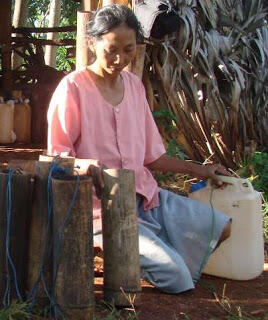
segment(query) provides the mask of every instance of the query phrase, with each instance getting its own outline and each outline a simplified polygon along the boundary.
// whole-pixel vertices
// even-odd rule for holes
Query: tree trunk
[[[29,0],[16,0],[15,2],[15,6],[14,10],[13,19],[12,23],[15,28],[21,27],[25,27],[27,25],[28,9],[29,5],[28,7]],[[15,69],[19,67],[23,62],[23,60],[18,54],[14,53],[13,52],[12,59],[12,69]],[[21,36],[19,35],[14,35],[17,36]]]
[[[49,27],[56,27],[58,26],[60,22],[61,6],[61,0],[51,0],[50,4],[49,15]],[[45,64],[55,68],[56,66],[56,52],[57,48],[53,46],[46,46],[45,55]],[[57,40],[58,38],[58,33],[48,33],[47,38],[49,40]]]

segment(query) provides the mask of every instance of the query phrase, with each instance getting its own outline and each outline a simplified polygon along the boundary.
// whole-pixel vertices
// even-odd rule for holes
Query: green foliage
[[[19,301],[13,301],[9,307],[5,308],[0,310],[0,320],[19,320],[30,319],[30,317],[29,313],[26,312],[27,303],[17,302]]]
[[[173,131],[176,126],[177,117],[170,111],[165,109],[160,109],[153,112],[153,115],[157,123],[165,126],[165,130],[168,132],[169,132]]]
[[[262,210],[263,216],[264,234],[265,240],[268,244],[268,153],[264,152],[255,152],[252,157],[248,159],[243,162],[239,171],[238,170],[238,174],[243,177],[250,179],[253,185],[254,189],[255,189],[263,194],[263,203]]]
[[[109,303],[103,300],[101,305],[97,305],[97,308],[99,308],[102,314],[101,316],[94,316],[94,320],[101,320],[99,319],[106,320],[122,320],[120,319],[129,320],[136,320],[138,319],[138,315],[134,307],[126,309],[117,309],[114,304],[115,303]]]
[[[171,139],[168,144],[167,153],[170,156],[182,159],[187,159],[187,158],[186,154],[182,151],[180,147],[174,139]]]
[[[153,112],[153,115],[156,120],[157,124],[160,125],[164,126],[166,131],[170,133],[175,129],[176,125],[177,118],[176,117],[170,110],[164,109],[160,109]],[[178,144],[175,139],[170,139],[168,143],[167,150],[167,154],[170,156],[182,159],[186,159],[187,157],[186,155]]]
[[[252,183],[255,189],[259,191],[264,193],[264,197],[268,202],[268,153],[264,152],[255,152],[251,158],[244,161],[242,165],[242,169],[239,170],[239,174],[244,177],[249,177],[252,181]]]
[[[56,62],[57,70],[63,70],[69,72],[75,69],[75,58],[67,58],[68,53],[68,49],[67,48],[62,46],[63,47],[59,47],[57,50]]]

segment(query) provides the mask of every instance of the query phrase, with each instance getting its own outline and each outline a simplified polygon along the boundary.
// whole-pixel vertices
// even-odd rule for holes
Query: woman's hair
[[[127,26],[135,31],[136,35],[137,42],[141,42],[143,37],[142,32],[141,26],[134,13],[131,9],[123,5],[115,4],[105,6],[96,11],[92,19],[88,22],[87,27],[87,35],[94,40],[98,40],[105,34],[109,32],[113,29],[119,26],[124,22]]]

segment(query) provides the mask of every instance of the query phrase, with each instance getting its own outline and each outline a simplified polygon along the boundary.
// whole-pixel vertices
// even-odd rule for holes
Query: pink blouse
[[[48,111],[48,152],[53,155],[60,154],[70,155],[79,158],[85,158],[99,161],[109,168],[123,168],[135,170],[136,192],[144,196],[144,206],[145,210],[158,206],[158,193],[159,189],[156,182],[151,173],[145,166],[156,160],[166,152],[160,135],[154,121],[146,99],[145,91],[142,83],[138,77],[131,73],[123,71],[122,75],[124,86],[124,95],[122,101],[116,106],[111,105],[105,100],[92,80],[87,70],[83,69],[69,74],[61,81],[54,93]],[[94,217],[98,218],[100,214],[100,202],[94,198]]]

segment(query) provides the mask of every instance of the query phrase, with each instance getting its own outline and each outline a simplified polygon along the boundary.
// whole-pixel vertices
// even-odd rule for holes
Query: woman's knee
[[[231,219],[226,225],[223,230],[223,231],[219,240],[219,244],[221,243],[230,237],[231,233]]]
[[[168,293],[178,293],[195,288],[193,283],[192,278],[188,269],[181,261],[176,261],[176,259],[171,259],[169,263],[163,264],[159,263],[157,268],[142,268],[142,278],[148,281],[156,287],[162,291]]]

